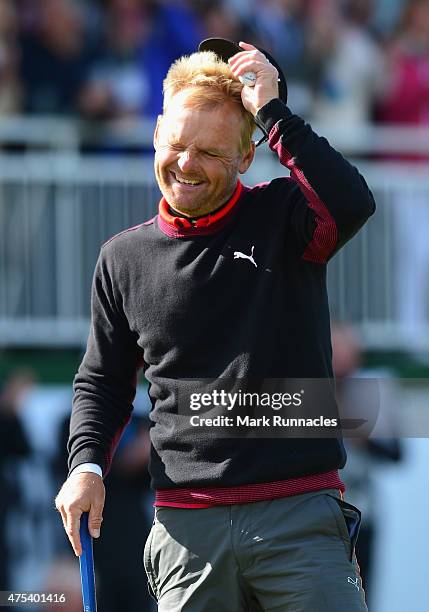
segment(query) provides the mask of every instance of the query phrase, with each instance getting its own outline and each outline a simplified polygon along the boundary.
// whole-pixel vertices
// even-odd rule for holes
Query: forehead
[[[162,129],[164,136],[170,139],[178,140],[184,145],[194,144],[202,148],[208,148],[212,146],[228,149],[233,146],[234,148],[239,146],[242,124],[242,115],[233,102],[227,101],[207,107],[193,105],[190,93],[186,91],[180,92],[171,98],[162,122]]]

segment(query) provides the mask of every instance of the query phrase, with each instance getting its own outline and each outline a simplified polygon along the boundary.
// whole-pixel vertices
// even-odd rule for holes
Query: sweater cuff
[[[262,131],[268,136],[272,129],[278,121],[290,118],[293,114],[290,110],[278,97],[270,101],[260,108],[255,117],[255,122]]]
[[[87,473],[95,473],[99,475],[101,478],[103,475],[101,466],[97,464],[88,462],[88,463],[79,464],[79,465],[74,468],[71,472],[69,476],[77,474],[86,472]]]

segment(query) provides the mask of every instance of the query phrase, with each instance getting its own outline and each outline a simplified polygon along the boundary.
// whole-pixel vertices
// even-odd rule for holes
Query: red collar
[[[234,208],[242,193],[243,188],[242,184],[238,179],[236,188],[228,202],[218,210],[214,212],[198,218],[192,221],[185,217],[176,216],[170,212],[170,207],[163,196],[159,204],[159,225],[161,230],[168,235],[172,237],[181,237],[193,235],[211,234],[224,226],[235,211]]]

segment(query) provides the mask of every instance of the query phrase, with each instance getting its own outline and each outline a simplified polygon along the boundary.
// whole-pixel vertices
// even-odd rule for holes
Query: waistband
[[[341,497],[345,490],[345,486],[339,475],[338,470],[333,470],[328,472],[284,480],[254,484],[248,484],[232,487],[189,488],[167,489],[156,490],[154,506],[165,506],[183,508],[208,508],[213,506],[239,504],[270,500],[325,489],[338,489]]]

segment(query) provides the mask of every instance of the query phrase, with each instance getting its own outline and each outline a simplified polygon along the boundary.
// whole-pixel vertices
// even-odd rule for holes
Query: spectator
[[[144,110],[146,115],[155,117],[162,113],[162,83],[172,62],[180,56],[193,53],[198,46],[199,41],[203,38],[202,32],[203,28],[195,12],[184,3],[178,3],[173,0],[164,0],[153,7],[152,18],[152,27],[150,36],[142,49],[140,57],[142,67],[146,70],[150,91],[150,97]]]
[[[86,75],[91,57],[91,53],[85,37],[85,22],[78,4],[71,0],[43,0],[39,5],[39,18],[33,30],[24,32],[22,38],[21,75],[24,87],[24,108],[28,113],[49,114],[75,114],[78,110],[78,96]]]
[[[17,16],[13,5],[10,0],[0,0],[0,115],[16,113],[20,110],[21,102],[21,89],[19,80],[18,67],[19,50],[17,43]]]
[[[378,120],[383,123],[417,125],[429,125],[429,0],[409,0],[405,6],[397,31],[387,46],[388,70],[389,77],[378,107]]]
[[[429,0],[409,0],[406,5],[397,31],[387,47],[388,67],[388,77],[385,90],[378,107],[377,117],[380,122],[413,126],[429,126]],[[397,251],[400,255],[396,263],[397,274],[396,293],[396,309],[406,340],[417,349],[423,336],[422,331],[428,320],[428,288],[429,242],[427,238],[427,228],[429,224],[429,202],[426,190],[403,188],[399,185],[392,193],[392,206],[396,235]],[[429,161],[427,155],[411,154],[413,155],[395,155],[396,159],[408,160],[416,163]]]
[[[246,31],[243,23],[237,14],[223,0],[215,0],[214,2],[204,3],[199,7],[199,16],[207,37],[220,37],[235,41],[246,39]]]
[[[27,390],[33,383],[33,376],[27,372],[16,372],[6,382],[0,396],[0,590],[10,590],[12,587],[9,574],[9,561],[11,557],[8,547],[6,527],[11,510],[16,504],[19,497],[19,490],[16,485],[16,479],[10,477],[11,467],[11,462],[30,455],[30,447],[19,415],[22,404],[22,400]]]
[[[356,127],[371,121],[375,99],[378,93],[383,74],[383,59],[381,49],[371,36],[368,25],[373,9],[373,0],[347,0],[341,10],[337,3],[329,2],[324,4],[322,9],[312,15],[308,40],[310,53],[319,67],[318,86],[314,101],[313,116],[318,119]]]
[[[110,0],[106,20],[106,41],[104,48],[91,70],[87,84],[82,97],[82,111],[88,116],[97,118],[120,119],[125,117],[156,116],[162,112],[162,82],[172,61],[182,54],[194,52],[200,38],[200,27],[195,15],[186,7],[172,2],[156,3],[138,0]]]
[[[139,61],[139,53],[142,46],[149,35],[151,27],[151,9],[138,0],[110,0],[106,15],[105,30],[105,38],[97,58],[89,73],[88,80],[81,97],[81,109],[87,117],[102,119],[119,119],[131,116],[139,116],[146,104],[149,96],[149,84],[145,73],[141,68]]]
[[[303,19],[305,15],[302,3],[296,0],[264,0],[260,2],[252,2],[253,10],[252,20],[255,33],[263,46],[275,57],[279,64],[288,76],[288,82],[299,69],[299,65],[302,59],[304,48],[304,34]]]
[[[306,41],[306,25],[307,9],[306,4],[296,0],[265,0],[261,1],[252,0],[252,12],[247,21],[247,25],[250,32],[249,36],[275,57],[280,66],[287,76],[289,93],[288,98],[298,113],[308,116],[310,109],[311,100],[309,82],[311,80],[305,55]]]
[[[372,24],[376,32],[384,39],[389,36],[391,32],[395,29],[401,14],[405,0],[376,0],[374,7],[374,12],[372,20]]]

